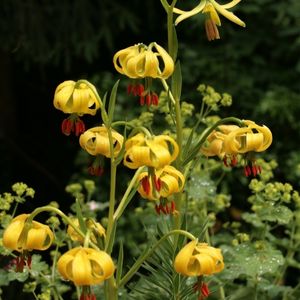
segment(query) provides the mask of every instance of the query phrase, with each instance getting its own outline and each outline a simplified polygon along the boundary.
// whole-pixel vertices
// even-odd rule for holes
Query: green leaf
[[[180,62],[178,61],[175,66],[175,70],[172,77],[172,81],[171,90],[173,95],[175,99],[180,99],[181,95],[182,85],[182,78],[181,71]]]
[[[80,206],[79,200],[80,199],[76,198],[75,209],[76,207],[76,215],[78,219],[80,227],[80,230],[84,233],[88,232],[87,231],[86,225],[83,217],[81,205]]]
[[[172,51],[171,55],[174,61],[175,62],[177,58],[178,48],[178,40],[175,26],[173,24],[172,28],[173,34],[173,40]]]
[[[3,269],[0,269],[0,286],[5,286],[9,285],[8,273],[9,272]]]
[[[119,80],[117,80],[112,89],[110,96],[109,104],[108,109],[108,123],[110,126],[113,120],[114,109],[115,109],[116,96],[119,83]]]
[[[116,283],[118,287],[122,274],[123,268],[124,253],[122,240],[120,246],[119,251],[117,267],[116,278]]]
[[[293,214],[291,210],[285,206],[281,205],[277,205],[272,207],[269,206],[260,210],[259,209],[258,215],[261,220],[263,220],[271,222],[275,222],[282,225],[284,224],[288,224],[291,220],[293,216]]]
[[[256,243],[257,244],[249,243],[244,243],[237,246],[233,248],[228,246],[222,247],[224,256],[225,257],[226,267],[223,272],[222,276],[224,276],[228,280],[233,280],[242,276],[246,276],[253,279],[257,277],[266,274],[275,274],[279,267],[284,263],[284,259],[281,252],[273,248],[270,244],[264,242]]]
[[[9,281],[13,281],[16,280],[20,282],[24,282],[28,279],[29,275],[29,273],[27,269],[28,268],[24,268],[24,271],[23,272],[19,272],[11,271],[8,273],[8,279]]]
[[[214,181],[213,181],[206,175],[202,173],[198,172],[197,172],[193,174],[192,174],[189,181],[186,189],[188,192],[188,196],[193,199],[198,200],[210,198],[215,197],[216,193],[216,187]]]

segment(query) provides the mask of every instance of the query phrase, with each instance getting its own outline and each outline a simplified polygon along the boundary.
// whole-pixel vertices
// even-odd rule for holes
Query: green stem
[[[115,212],[113,217],[116,222],[119,219],[127,205],[129,204],[128,197],[131,192],[136,184],[139,176],[144,169],[142,166],[141,168],[137,169],[137,170],[131,180],[120,202]]]
[[[210,134],[212,132],[219,126],[223,124],[230,123],[236,123],[240,126],[244,125],[243,124],[243,121],[237,118],[233,117],[226,117],[228,118],[224,118],[218,121],[205,131],[202,135],[199,140],[187,154],[185,160],[184,158],[183,165],[185,165],[186,164],[196,156],[199,152],[199,150],[204,142],[205,142],[207,138]]]
[[[59,209],[52,206],[43,206],[35,209],[28,217],[26,221],[27,222],[32,222],[35,217],[39,214],[46,211],[54,213],[58,215],[68,224],[73,227],[73,228],[78,234],[84,238],[85,238],[85,234],[77,227],[71,219],[71,218],[66,215],[60,210]],[[88,243],[92,246],[91,247],[97,250],[99,250],[99,248],[96,244],[91,241]]]
[[[114,218],[115,204],[115,200],[116,180],[116,176],[117,166],[115,163],[114,155],[113,142],[111,128],[108,128],[108,134],[110,146],[110,153],[111,161],[110,165],[111,169],[110,182],[110,195],[109,204],[108,223],[106,237],[106,239],[105,250],[110,254],[112,250],[113,246],[114,238],[114,231],[113,229],[115,225],[114,222],[115,222]]]
[[[173,0],[171,4],[171,5],[168,6],[167,13],[167,22],[168,40],[168,51],[174,61],[175,61],[176,58],[175,55],[176,52],[174,48],[174,44],[173,25],[173,9],[177,1],[178,0]]]
[[[117,291],[118,291],[116,284],[115,278],[113,276],[106,280],[104,285],[105,287],[105,299],[110,300],[116,300],[118,299],[118,295]]]
[[[176,229],[169,232],[159,239],[152,247],[147,249],[146,252],[141,255],[126,274],[122,278],[119,283],[119,287],[123,286],[128,282],[141,266],[146,259],[151,256],[154,252],[161,244],[165,239],[172,235],[183,235],[192,240],[196,240],[196,238],[190,233],[184,230]]]
[[[225,294],[225,290],[224,290],[223,286],[220,286],[219,288],[220,300],[225,300],[226,298]]]
[[[176,101],[173,95],[170,90],[169,86],[166,81],[166,80],[162,78],[160,79],[165,90],[168,94],[168,96],[169,96],[172,103],[173,104],[175,105]]]

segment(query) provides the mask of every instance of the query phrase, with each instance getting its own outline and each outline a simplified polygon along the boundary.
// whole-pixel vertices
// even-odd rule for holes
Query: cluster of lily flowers
[[[91,175],[102,175],[101,159],[122,156],[124,165],[131,169],[145,168],[139,175],[137,192],[145,199],[156,202],[155,209],[157,213],[174,215],[179,213],[172,198],[174,194],[183,192],[186,176],[172,165],[178,156],[180,150],[175,140],[170,135],[151,135],[146,129],[126,139],[118,132],[103,125],[87,129],[81,117],[86,114],[94,116],[102,104],[96,89],[91,83],[85,80],[74,81],[69,80],[62,83],[56,88],[53,102],[55,108],[69,115],[61,124],[62,133],[68,136],[72,133],[79,137],[79,144],[86,152],[95,157],[95,161],[89,168]],[[81,300],[96,300],[90,285],[100,284],[115,274],[115,265],[110,255],[98,247],[97,241],[105,238],[105,230],[101,224],[89,219],[85,219],[85,225],[89,233],[88,244],[80,232],[79,220],[74,219],[66,231],[71,240],[81,243],[81,246],[73,248],[61,255],[57,262],[57,269],[63,278],[71,281],[77,286],[81,287]],[[141,105],[158,105],[159,97],[152,88],[152,81],[156,79],[164,80],[169,78],[174,71],[174,61],[164,48],[154,42],[147,45],[137,44],[119,51],[114,55],[113,62],[117,71],[132,80],[127,89],[127,93],[138,97]],[[208,135],[206,142],[199,150],[205,156],[217,156],[228,166],[236,166],[240,158],[245,170],[245,176],[256,175],[262,171],[249,154],[266,150],[272,142],[272,132],[265,126],[260,126],[249,120],[245,120],[242,127],[235,125],[220,125]],[[16,260],[16,271],[22,272],[25,266],[31,267],[31,250],[47,250],[53,243],[54,235],[50,227],[34,220],[27,214],[21,214],[13,219],[4,232],[3,245],[7,248],[21,253]],[[203,278],[204,275],[210,275],[222,271],[224,267],[223,257],[220,249],[212,247],[195,239],[186,244],[178,253],[174,262],[175,271],[185,276],[198,277],[193,287],[194,291],[199,294],[199,300],[209,296],[209,289]],[[209,40],[220,39],[217,27],[221,25],[219,13],[240,26],[246,25],[229,10],[241,0],[234,0],[227,4],[221,5],[213,0],[202,0],[195,8],[187,12],[175,7],[172,12],[179,15],[175,21],[175,25],[188,18],[200,13],[206,14],[205,29]]]
[[[66,280],[70,280],[77,286],[82,288],[80,300],[95,300],[96,298],[91,289],[92,285],[100,284],[114,274],[115,266],[111,256],[104,251],[84,246],[85,239],[77,232],[79,228],[79,221],[74,218],[72,225],[68,226],[67,232],[72,241],[80,242],[82,245],[71,249],[60,256],[57,262],[57,268],[62,277]],[[49,226],[36,221],[30,220],[30,215],[26,214],[21,214],[13,219],[5,231],[3,237],[3,245],[7,248],[19,252],[20,256],[16,259],[17,263],[16,268],[16,272],[22,272],[25,266],[31,269],[31,256],[30,252],[33,250],[46,250],[53,244],[54,235]],[[199,291],[201,296],[208,296],[209,292],[207,285],[203,280],[203,275],[210,275],[222,271],[224,267],[223,257],[220,249],[208,246],[206,243],[200,243],[195,239],[184,246],[177,255],[174,262],[174,267],[177,272],[185,276],[197,276],[197,281],[193,287],[195,292]],[[85,222],[87,229],[91,232],[90,237],[91,241],[96,243],[99,238],[105,238],[105,230],[101,224],[92,220],[86,219]]]
[[[235,167],[238,163],[238,157],[241,157],[241,161],[244,167],[244,172],[247,177],[251,175],[255,176],[261,172],[261,167],[257,165],[252,153],[265,151],[272,143],[272,134],[269,128],[266,125],[260,126],[254,122],[249,120],[243,120],[244,127],[240,127],[236,125],[221,125],[208,136],[207,141],[207,145],[201,147],[200,151],[207,156],[217,156],[222,159],[226,167],[230,166]]]

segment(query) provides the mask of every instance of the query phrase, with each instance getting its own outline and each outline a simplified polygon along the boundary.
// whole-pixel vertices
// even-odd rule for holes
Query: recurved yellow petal
[[[229,20],[240,26],[244,27],[247,25],[235,15],[231,12],[226,9],[226,4],[224,8],[224,6],[219,4],[214,0],[209,0],[213,6],[214,6],[217,11]],[[238,3],[237,1],[236,5]]]
[[[99,126],[87,130],[80,136],[79,141],[80,146],[86,151],[90,154],[95,156],[102,155],[107,157],[111,157],[110,149],[110,145],[108,133],[106,126]],[[113,153],[114,157],[118,155],[122,147],[124,138],[116,131],[112,130],[111,134],[112,134]]]
[[[174,267],[177,272],[183,275],[188,276],[193,276],[210,275],[222,271],[224,267],[223,257],[220,249],[209,246],[205,243],[199,243],[195,240],[190,242],[180,250],[175,259],[174,263]]]
[[[166,79],[173,74],[174,68],[174,62],[173,60],[167,51],[162,47],[156,43],[154,43],[154,47],[157,51],[158,55],[156,56],[161,57],[161,62],[162,60],[163,64],[162,68],[159,67],[160,77]]]
[[[70,80],[62,83],[57,87],[55,92],[54,97],[53,103],[55,108],[69,114],[76,114],[81,115],[86,114],[95,115],[100,106],[100,102],[98,100],[99,97],[96,88],[90,83],[83,83],[85,82],[78,83]]]
[[[13,219],[9,225],[5,230],[3,236],[3,245],[7,248],[21,252],[25,250],[44,250],[48,249],[51,245],[54,237],[53,233],[49,227],[49,226],[43,224],[35,221],[27,224],[26,221],[29,215],[27,214],[21,214]]]
[[[78,247],[70,250],[61,256],[57,263],[58,272],[59,271],[63,278],[73,281],[75,285],[82,286],[87,286],[101,283],[113,275],[115,267],[111,258],[106,252],[100,250],[96,250],[91,248],[82,247]]]
[[[159,169],[175,160],[178,154],[179,150],[178,146],[174,139],[166,135],[163,135],[151,137],[145,137],[141,134],[138,134],[137,136],[130,138],[126,141],[125,146],[124,165],[130,168],[134,169],[143,166],[153,167],[154,168]]]
[[[175,25],[177,25],[184,20],[197,14],[201,12],[205,6],[207,2],[207,0],[201,0],[199,4],[196,7],[189,11],[183,11],[176,8],[173,9],[174,13],[177,13],[181,15],[177,17],[175,21]]]

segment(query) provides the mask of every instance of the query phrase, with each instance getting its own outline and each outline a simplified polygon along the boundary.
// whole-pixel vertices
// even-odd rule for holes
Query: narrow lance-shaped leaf
[[[84,233],[88,232],[87,231],[86,225],[83,217],[82,210],[80,205],[79,200],[80,199],[76,198],[76,205],[75,203],[76,211],[76,215],[78,219],[80,227],[80,230]]]
[[[171,90],[173,95],[175,99],[180,99],[181,95],[182,85],[182,76],[181,71],[180,62],[178,61],[175,66],[175,70],[172,77],[172,81]]]
[[[171,57],[173,58],[174,62],[176,61],[178,50],[178,42],[176,30],[174,24],[172,28],[173,32],[173,39],[172,52],[174,53],[171,53]]]
[[[107,93],[105,93],[102,100],[103,101],[103,105],[101,109],[101,115],[103,122],[107,127],[108,125],[108,118],[105,108],[105,106],[107,98]]]
[[[115,164],[118,165],[122,160],[124,156],[125,148],[125,143],[123,143],[122,145],[122,149],[121,147],[120,151],[115,159]],[[126,140],[127,134],[126,130],[126,126],[125,126],[123,135],[124,139],[125,140]]]
[[[111,92],[109,101],[108,112],[108,121],[109,125],[111,124],[113,120],[113,116],[114,112],[116,99],[117,91],[119,83],[119,79],[114,85]]]
[[[118,287],[122,274],[123,268],[124,252],[123,248],[123,244],[121,241],[120,245],[118,259],[117,267],[116,278],[116,283]]]

